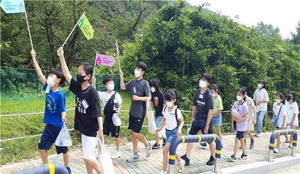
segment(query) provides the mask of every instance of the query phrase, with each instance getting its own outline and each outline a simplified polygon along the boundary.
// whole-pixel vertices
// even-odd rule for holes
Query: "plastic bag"
[[[100,158],[103,174],[115,174],[114,166],[112,161],[110,153],[107,151],[104,143],[104,140],[101,142],[99,138],[97,138],[98,140],[98,148],[101,148],[98,150],[102,153],[100,153]]]
[[[121,121],[119,117],[116,113],[114,113],[112,119],[114,125],[117,126],[121,126]]]
[[[68,146],[72,146],[72,142],[69,132],[65,123],[64,123],[56,139],[55,144],[57,146],[65,147]]]
[[[161,131],[158,132],[158,136],[161,138],[166,138],[166,133],[165,126],[164,126]]]
[[[151,108],[150,102],[151,101],[147,100],[146,107],[146,113],[148,121],[148,132],[152,134],[156,134],[156,128],[157,130],[154,116],[154,113]]]

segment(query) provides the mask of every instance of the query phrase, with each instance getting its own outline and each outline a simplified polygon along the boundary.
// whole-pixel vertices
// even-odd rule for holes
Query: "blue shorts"
[[[166,142],[169,142],[171,144],[177,137],[177,128],[176,128],[172,130],[165,129],[166,131]]]
[[[51,125],[47,124],[43,132],[39,143],[38,144],[38,149],[43,150],[49,150],[53,144],[54,144],[59,133],[61,129],[61,128]],[[55,145],[57,154],[63,153],[67,153],[69,148],[65,147],[56,146]]]
[[[244,138],[244,135],[245,131],[237,131],[236,136],[236,138],[240,140],[240,139]]]
[[[163,116],[156,116],[155,119],[156,126],[158,129],[161,124],[163,120]]]
[[[212,121],[214,126],[222,126],[222,115],[220,112],[220,114],[214,117],[212,117]]]

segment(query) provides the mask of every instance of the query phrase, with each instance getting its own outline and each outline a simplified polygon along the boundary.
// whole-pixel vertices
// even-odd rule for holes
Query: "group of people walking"
[[[82,153],[82,157],[86,166],[87,173],[92,174],[95,170],[98,174],[102,173],[100,165],[95,157],[94,152],[97,142],[97,137],[101,138],[105,135],[114,137],[116,145],[116,151],[112,157],[114,159],[121,157],[120,144],[120,126],[115,126],[112,120],[113,116],[120,116],[123,101],[119,93],[114,91],[114,79],[110,76],[106,76],[102,81],[107,91],[101,92],[96,90],[96,80],[93,76],[93,66],[88,63],[83,63],[78,67],[77,72],[76,79],[72,77],[66,64],[63,49],[60,48],[56,51],[60,59],[62,70],[58,69],[51,69],[47,79],[43,74],[35,58],[36,54],[34,50],[31,51],[32,59],[39,78],[43,84],[46,93],[46,97],[44,121],[46,125],[38,146],[44,164],[48,163],[47,156],[47,150],[49,150],[57,137],[62,126],[66,121],[66,103],[64,95],[59,89],[59,85],[66,80],[70,85],[68,89],[76,95],[75,118],[74,129],[80,131],[81,135]],[[124,75],[122,71],[119,72],[120,78],[120,89],[131,92],[131,104],[129,114],[129,123],[128,128],[131,132],[132,146],[132,154],[125,161],[132,162],[139,159],[138,148],[138,142],[144,143],[145,148],[146,158],[150,157],[152,150],[164,147],[163,156],[162,173],[166,173],[169,149],[173,140],[183,135],[181,131],[184,124],[184,118],[178,105],[178,99],[176,90],[171,89],[163,93],[156,79],[151,79],[149,82],[143,78],[147,70],[147,65],[143,62],[138,62],[134,70],[134,74],[135,78],[126,83],[124,81]],[[252,134],[255,124],[257,124],[257,131],[255,136],[260,137],[262,134],[262,127],[263,119],[267,110],[267,104],[269,100],[265,82],[261,79],[258,83],[258,88],[255,92],[252,100],[247,94],[247,87],[242,87],[237,91],[236,100],[231,109],[231,114],[236,126],[236,132],[234,151],[228,160],[235,161],[238,149],[240,144],[243,152],[240,157],[243,159],[247,158],[245,136],[249,134],[250,140],[250,149],[254,148],[254,138]],[[200,130],[202,134],[212,134],[213,130],[214,125],[218,135],[222,142],[222,132],[221,134],[223,104],[218,85],[216,84],[210,84],[212,80],[212,76],[208,73],[203,73],[199,79],[199,88],[194,95],[189,135],[196,135]],[[273,108],[274,115],[279,115],[278,123],[275,129],[295,128],[298,124],[298,107],[295,93],[291,91],[288,95],[286,101],[282,93],[278,93]],[[152,144],[141,132],[142,127],[146,114],[146,103],[150,101],[155,109],[155,118],[157,129],[155,144]],[[186,143],[186,153],[183,155],[176,154],[176,159],[180,167],[180,172],[191,163],[191,154],[193,143]],[[200,144],[205,147],[208,144],[210,151],[210,156],[205,164],[213,165],[215,161],[215,141]],[[57,153],[63,153],[64,165],[70,173],[68,148],[56,146]],[[164,143],[160,144],[158,133],[165,128],[166,136],[162,138]],[[277,137],[277,147],[274,152],[278,152],[281,140]],[[292,137],[286,137],[286,142],[292,143]],[[100,99],[104,106],[102,112],[100,107]],[[102,114],[104,112],[104,122],[102,122]]]

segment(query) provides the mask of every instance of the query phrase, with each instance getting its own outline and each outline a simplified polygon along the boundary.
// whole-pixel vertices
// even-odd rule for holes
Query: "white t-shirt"
[[[253,119],[254,115],[253,108],[251,107],[255,106],[254,103],[253,99],[251,97],[247,96],[246,105],[247,103],[248,111],[248,119],[247,120]]]
[[[299,110],[297,102],[294,102],[290,104],[288,101],[285,101],[286,110],[287,116],[287,124],[295,126],[298,126],[298,116]],[[296,116],[294,122],[295,123],[291,123],[292,119],[294,114],[296,114]]]
[[[253,100],[257,101],[255,102],[263,100],[265,101],[269,101],[269,99],[267,91],[264,88],[260,90],[258,89],[256,89],[253,96]],[[260,103],[260,104],[256,106],[256,110],[257,112],[262,111],[267,111],[267,102],[263,103]]]
[[[100,91],[102,92],[98,91],[99,98],[102,102],[105,108],[105,104],[106,105],[108,101],[115,92],[113,92],[110,94],[106,91],[104,92]],[[120,104],[121,106],[122,102],[123,102],[121,97],[119,93],[116,93],[115,98],[117,101],[119,106]]]
[[[177,126],[177,121],[175,115],[175,111],[177,107],[176,106],[172,109],[174,110],[170,112],[168,112],[168,108],[165,109],[164,107],[162,113],[165,119],[166,119],[165,128],[169,130],[172,130],[176,128]],[[181,117],[182,119],[182,114],[180,110],[181,109],[177,109],[177,115],[178,121]]]
[[[287,114],[286,113],[286,109],[285,105],[282,104],[282,103],[278,106],[276,102],[275,102],[273,106],[273,111],[276,115],[277,117],[278,115],[278,113],[281,106],[282,105],[281,111],[278,119],[277,126],[278,127],[282,127],[283,122],[284,120],[284,116],[285,118]],[[284,123],[283,127],[286,127],[286,121],[285,124]]]

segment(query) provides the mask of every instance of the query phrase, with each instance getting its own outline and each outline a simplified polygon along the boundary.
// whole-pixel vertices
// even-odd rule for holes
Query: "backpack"
[[[110,120],[115,112],[114,107],[114,102],[115,96],[117,92],[115,92],[110,98],[104,108],[104,112],[103,112],[105,116],[105,119],[109,119],[110,117]]]
[[[175,109],[175,117],[177,121],[177,128],[179,126],[180,122],[179,118],[178,120],[177,111],[177,106]],[[164,113],[167,107],[164,107],[163,111]]]

